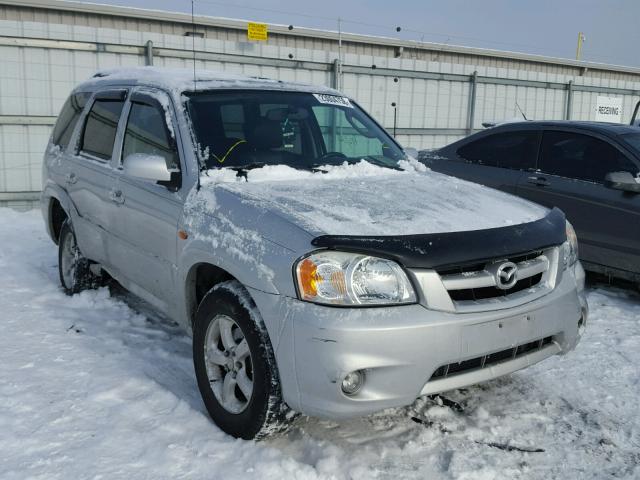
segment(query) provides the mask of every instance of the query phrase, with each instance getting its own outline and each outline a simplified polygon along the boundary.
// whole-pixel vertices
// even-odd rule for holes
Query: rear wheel
[[[258,312],[246,290],[237,281],[229,281],[216,286],[206,294],[198,309],[193,331],[193,353],[195,370],[199,388],[206,407],[211,417],[220,428],[232,436],[247,439],[257,439],[286,430],[290,422],[287,418],[288,408],[282,399],[277,368],[270,341]]]
[[[61,226],[58,245],[59,249],[58,256],[59,276],[61,284],[68,295],[74,294],[86,289],[95,288],[98,284],[98,278],[90,271],[90,262],[81,253],[77,245],[76,239],[69,220],[67,218]]]

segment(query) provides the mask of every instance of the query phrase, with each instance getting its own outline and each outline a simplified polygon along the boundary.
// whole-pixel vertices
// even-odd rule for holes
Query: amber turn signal
[[[302,297],[308,299],[317,296],[317,282],[322,279],[318,277],[317,266],[312,260],[307,258],[301,262],[301,263],[298,267],[297,272],[299,284],[301,291]]]

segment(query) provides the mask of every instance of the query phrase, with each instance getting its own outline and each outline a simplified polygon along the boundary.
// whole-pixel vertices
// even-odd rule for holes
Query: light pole
[[[576,54],[576,60],[579,60],[578,61],[582,59],[582,51],[583,45],[586,39],[585,34],[584,36],[583,32],[579,32],[578,36]]]

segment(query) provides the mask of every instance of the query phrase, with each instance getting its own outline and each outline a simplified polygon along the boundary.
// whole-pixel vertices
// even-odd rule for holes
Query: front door
[[[549,130],[544,132],[537,172],[525,175],[518,186],[518,194],[550,208],[556,206],[563,210],[578,235],[581,260],[591,263],[632,272],[640,272],[640,195],[612,189],[604,186],[604,178],[607,173],[615,171],[628,171],[636,176],[639,170],[638,165],[623,152],[605,140],[590,135],[569,131]]]
[[[129,287],[139,287],[153,296],[161,308],[167,310],[166,300],[175,287],[178,226],[183,209],[184,200],[181,185],[181,161],[178,153],[175,123],[169,97],[163,92],[139,89],[132,94],[121,143],[120,168],[118,168],[114,191],[118,205],[112,223],[111,259],[120,273],[135,285]],[[173,177],[171,181],[161,184],[128,176],[124,172],[123,167],[131,155],[154,155],[163,157]]]

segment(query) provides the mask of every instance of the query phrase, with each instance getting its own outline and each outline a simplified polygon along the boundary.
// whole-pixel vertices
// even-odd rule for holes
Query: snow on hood
[[[268,166],[248,171],[247,179],[235,177],[235,172],[228,169],[211,170],[209,178],[203,177],[203,190],[222,188],[237,195],[245,202],[255,202],[257,206],[271,210],[314,235],[405,235],[486,229],[535,221],[547,215],[546,209],[514,196],[449,176],[433,172],[412,159],[400,165],[407,170],[399,171],[379,167],[364,161],[355,164],[323,167],[326,173],[298,170],[282,165]]]

